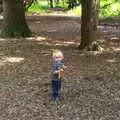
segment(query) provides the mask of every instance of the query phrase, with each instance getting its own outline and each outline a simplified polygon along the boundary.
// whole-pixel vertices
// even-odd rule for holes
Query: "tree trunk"
[[[0,14],[3,12],[2,1],[3,0],[0,0]]]
[[[99,6],[99,0],[83,0],[81,1],[82,3],[82,16],[81,20],[82,18],[81,33],[81,42],[79,48],[82,49],[92,50],[94,46],[95,41],[94,43],[95,40],[96,42],[96,35],[98,22]]]
[[[50,8],[53,8],[53,0],[50,0]]]
[[[23,0],[3,0],[3,5],[4,17],[3,24],[1,32],[1,36],[4,37],[26,37],[31,35],[31,33],[30,29],[29,29],[25,19],[25,15],[24,10]]]

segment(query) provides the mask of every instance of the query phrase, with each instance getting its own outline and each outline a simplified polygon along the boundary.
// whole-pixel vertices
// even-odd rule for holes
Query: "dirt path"
[[[38,33],[35,37],[23,39],[0,39],[0,120],[119,120],[120,116],[120,61],[120,55],[119,42],[120,38],[119,33],[119,26],[99,26],[99,31],[98,38],[100,45],[104,48],[108,48],[101,52],[81,52],[74,48],[78,45],[80,37],[79,30],[80,32],[80,23],[74,20],[62,20],[52,21],[44,20],[38,21],[28,21],[31,30]],[[65,56],[65,63],[68,67],[66,72],[65,79],[62,84],[62,97],[61,104],[57,107],[52,104],[50,94],[51,96],[51,48],[58,48],[62,50]]]

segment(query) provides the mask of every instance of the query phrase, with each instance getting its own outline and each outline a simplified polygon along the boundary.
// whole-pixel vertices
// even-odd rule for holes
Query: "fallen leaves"
[[[15,39],[5,40],[1,39],[0,44],[0,119],[3,120],[14,120],[12,119],[19,120],[77,120],[81,119],[84,120],[89,119],[94,120],[118,120],[120,115],[119,109],[120,107],[120,62],[120,55],[119,50],[116,46],[112,45],[115,49],[111,49],[111,45],[110,45],[108,40],[105,39],[105,41],[100,43],[104,49],[101,53],[95,52],[89,52],[83,51],[81,52],[75,48],[79,41],[79,34],[76,40],[76,31],[80,31],[80,26],[74,21],[63,21],[61,26],[61,22],[56,21],[51,24],[51,22],[43,21],[35,23],[31,23],[30,27],[41,34],[41,36],[36,36],[29,39],[28,38],[19,40]],[[62,50],[64,54],[65,58],[65,65],[67,66],[67,70],[65,72],[65,77],[62,83],[61,99],[60,104],[56,107],[54,103],[52,103],[51,98],[51,72],[52,68],[51,63],[51,49],[57,48]],[[57,29],[50,31],[46,35],[47,27],[49,31],[51,27]],[[55,46],[58,42],[61,46]],[[48,41],[49,45],[44,43]],[[107,35],[109,38],[110,32]],[[106,50],[107,47],[110,50]],[[102,34],[106,35],[106,33]]]

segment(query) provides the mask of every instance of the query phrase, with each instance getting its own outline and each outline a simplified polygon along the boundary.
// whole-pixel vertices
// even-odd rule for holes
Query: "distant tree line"
[[[68,5],[68,9],[72,9],[79,5],[80,5],[81,1],[82,0],[66,0],[68,1],[62,0],[50,0],[48,1],[49,3],[49,7],[52,8],[54,7],[54,2],[57,6],[60,2],[66,2]],[[31,7],[33,3],[39,3],[39,0],[24,0],[24,4],[25,10],[26,11]]]

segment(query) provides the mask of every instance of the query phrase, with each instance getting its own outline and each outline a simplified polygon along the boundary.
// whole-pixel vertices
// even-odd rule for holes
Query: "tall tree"
[[[83,0],[81,1],[82,5],[82,16],[81,20],[82,18],[81,33],[81,42],[79,48],[82,49],[92,50],[95,49],[97,50],[98,49],[97,46],[94,41],[96,40],[96,35],[98,22],[99,6],[99,0]]]
[[[0,13],[3,12],[2,1],[3,0],[0,0]]]
[[[4,37],[21,37],[30,36],[31,34],[31,33],[30,29],[29,29],[25,19],[25,15],[24,10],[23,0],[3,0],[3,7],[4,17],[3,24],[1,32],[1,36]]]
[[[53,8],[53,0],[50,0],[50,8]]]

